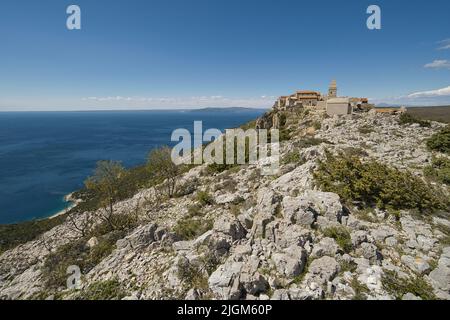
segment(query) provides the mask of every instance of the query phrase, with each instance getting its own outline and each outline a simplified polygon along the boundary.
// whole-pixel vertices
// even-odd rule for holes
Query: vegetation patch
[[[312,125],[315,130],[320,130],[322,127],[322,125],[320,121],[314,121]]]
[[[448,125],[445,127],[437,133],[432,136],[427,142],[427,147],[432,151],[436,151],[447,154],[450,154],[450,125]]]
[[[401,300],[404,295],[408,293],[411,293],[425,300],[435,300],[436,298],[433,292],[433,288],[421,277],[417,276],[411,279],[403,279],[398,276],[396,272],[388,270],[384,270],[384,274],[382,277],[382,283],[384,288],[389,294],[393,295],[396,299]]]
[[[432,164],[424,169],[424,173],[426,177],[430,178],[431,180],[436,181],[443,184],[450,185],[450,159],[443,157],[439,157],[441,158],[434,157],[432,161]]]
[[[365,126],[362,126],[358,128],[358,132],[362,134],[369,134],[375,131],[373,128],[367,125],[363,125]]]
[[[419,124],[422,127],[431,127],[431,122],[426,120],[422,120],[418,118],[417,118],[409,113],[404,113],[400,115],[398,123],[401,125]]]
[[[283,164],[292,164],[301,165],[305,163],[305,160],[303,159],[298,151],[292,151],[283,156],[282,163]]]
[[[198,217],[187,217],[189,218],[182,219],[178,221],[174,228],[174,232],[184,240],[190,240],[194,239],[208,231],[212,229],[213,225],[213,221],[209,219],[205,219]]]
[[[186,291],[192,288],[199,289],[209,289],[208,282],[208,278],[201,268],[195,265],[188,263],[178,266],[178,277],[183,280]]]
[[[346,156],[342,154],[335,156],[327,152],[327,160],[319,162],[319,168],[314,174],[315,179],[318,184],[324,191],[337,193],[346,203],[358,202],[370,207],[376,206],[381,209],[385,209],[389,208],[394,210],[409,209],[417,209],[421,212],[431,212],[448,207],[448,201],[442,193],[428,183],[406,171],[402,171],[377,162],[373,160],[363,163],[359,158]]]
[[[349,232],[345,227],[341,226],[339,227],[332,227],[328,228],[323,231],[324,236],[327,237],[335,239],[337,244],[339,245],[344,252],[349,253],[353,248],[351,237]]]
[[[213,205],[214,204],[214,200],[210,193],[206,191],[199,191],[197,194],[196,199],[201,206]]]
[[[294,146],[301,149],[319,145],[323,143],[331,144],[332,143],[327,140],[311,137],[306,137],[300,140],[301,141],[296,142]]]
[[[66,286],[67,274],[67,268],[72,265],[76,265],[79,266],[82,274],[86,274],[105,258],[112,253],[115,248],[115,243],[126,235],[122,232],[116,231],[100,237],[98,239],[98,244],[90,249],[86,244],[87,242],[87,238],[82,238],[62,246],[55,251],[50,253],[47,258],[42,269],[42,273],[48,289],[57,289]]]
[[[355,291],[355,295],[353,298],[353,300],[367,300],[367,295],[370,294],[370,290],[367,286],[363,284],[358,280],[356,276],[354,276],[350,284],[350,285],[353,289]]]
[[[128,295],[120,282],[116,279],[111,280],[101,281],[92,283],[85,289],[80,292],[76,300],[120,300]]]

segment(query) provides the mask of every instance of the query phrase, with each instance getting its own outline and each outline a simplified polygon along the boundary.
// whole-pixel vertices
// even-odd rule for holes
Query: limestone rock
[[[306,252],[303,248],[296,246],[292,246],[281,251],[283,252],[273,254],[272,258],[279,273],[289,278],[295,277],[302,273],[305,265],[307,256]]]

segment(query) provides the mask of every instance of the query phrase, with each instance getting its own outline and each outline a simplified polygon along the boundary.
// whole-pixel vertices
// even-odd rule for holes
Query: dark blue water
[[[262,110],[228,110],[226,111],[178,111],[90,112],[50,112],[0,113],[0,224],[17,222],[48,217],[68,206],[62,199],[65,195],[82,187],[86,177],[92,174],[98,160],[118,160],[128,167],[144,163],[148,152],[153,148],[163,145],[173,145],[170,140],[173,129],[181,128],[193,130],[193,121],[203,120],[204,130],[211,128],[225,129],[235,127],[257,117],[262,114]]]

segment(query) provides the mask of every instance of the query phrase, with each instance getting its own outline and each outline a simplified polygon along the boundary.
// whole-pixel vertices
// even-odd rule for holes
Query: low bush
[[[437,298],[434,294],[433,289],[423,278],[418,276],[411,279],[406,279],[400,278],[396,272],[388,270],[385,270],[382,278],[382,282],[383,288],[397,299],[401,300],[404,295],[408,293],[411,293],[425,300],[434,300]]]
[[[319,162],[319,168],[314,174],[314,178],[318,184],[324,191],[337,193],[346,203],[358,202],[370,207],[376,206],[382,209],[391,209],[395,210],[408,209],[417,209],[421,212],[431,212],[448,207],[448,202],[441,192],[421,179],[414,176],[408,171],[402,171],[377,162],[372,160],[364,163],[357,157],[349,157],[342,154],[337,156],[327,153],[327,160]]]
[[[104,300],[120,300],[128,295],[127,294],[126,291],[121,284],[117,279],[111,279],[113,280],[101,281],[95,282],[91,284],[85,289],[80,292],[77,298],[79,300],[93,300],[91,301],[99,300],[103,301]]]
[[[66,286],[67,274],[67,268],[72,265],[77,265],[80,269],[82,274],[86,274],[113,251],[115,248],[115,243],[124,236],[124,233],[116,231],[98,238],[98,244],[92,248],[89,248],[86,244],[88,239],[84,238],[69,243],[59,248],[47,256],[42,269],[42,273],[47,289],[56,289]]]
[[[213,205],[214,204],[214,200],[210,193],[206,191],[199,191],[196,196],[196,199],[201,206]]]
[[[312,125],[315,130],[320,130],[322,127],[322,125],[320,121],[314,121]]]
[[[178,221],[178,222],[175,226],[173,231],[184,240],[190,240],[194,239],[208,231],[212,229],[213,225],[212,220],[195,217],[189,217],[184,219]]]
[[[325,229],[323,232],[324,236],[327,237],[335,239],[337,244],[339,245],[344,252],[349,253],[353,248],[353,247],[350,234],[348,230],[344,227],[332,227]]]
[[[450,125],[447,125],[447,126],[431,137],[427,142],[427,147],[432,151],[436,151],[448,154],[450,154]]]
[[[424,168],[424,175],[432,180],[448,185],[450,185],[450,159],[443,157],[438,158],[434,157],[431,165]]]
[[[297,151],[292,151],[283,156],[282,160],[282,164],[293,164],[300,165],[304,163],[305,162],[303,158],[301,157],[299,152]]]
[[[358,132],[362,134],[369,134],[375,131],[373,128],[367,125],[363,126],[358,128]]]
[[[353,288],[355,292],[355,297],[354,295],[353,300],[361,301],[362,300],[367,300],[367,296],[370,292],[370,290],[367,286],[363,284],[358,280],[356,276],[354,277],[353,277],[351,282],[350,284],[352,288]]]
[[[302,149],[303,148],[308,148],[310,147],[319,145],[323,143],[331,144],[329,141],[312,137],[305,137],[294,144],[295,147],[298,148]]]
[[[420,125],[422,127],[431,127],[431,122],[429,121],[419,119],[415,117],[408,113],[405,113],[401,114],[398,121],[400,125],[408,125],[416,123]]]

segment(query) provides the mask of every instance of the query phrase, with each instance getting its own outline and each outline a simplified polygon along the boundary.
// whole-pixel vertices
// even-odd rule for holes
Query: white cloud
[[[432,90],[414,92],[407,95],[391,97],[380,98],[370,99],[370,101],[376,104],[380,104],[405,105],[429,106],[442,105],[450,105],[450,86],[444,88]]]
[[[440,69],[450,69],[450,61],[446,60],[435,60],[431,63],[429,63],[424,66],[425,68]]]
[[[450,39],[445,39],[447,40],[443,40],[439,42],[437,43],[440,44],[439,50],[445,50],[450,49]]]
[[[450,86],[448,86],[448,87],[440,89],[432,90],[428,91],[416,92],[408,95],[407,97],[410,98],[432,97],[439,97],[446,96],[450,96]]]

